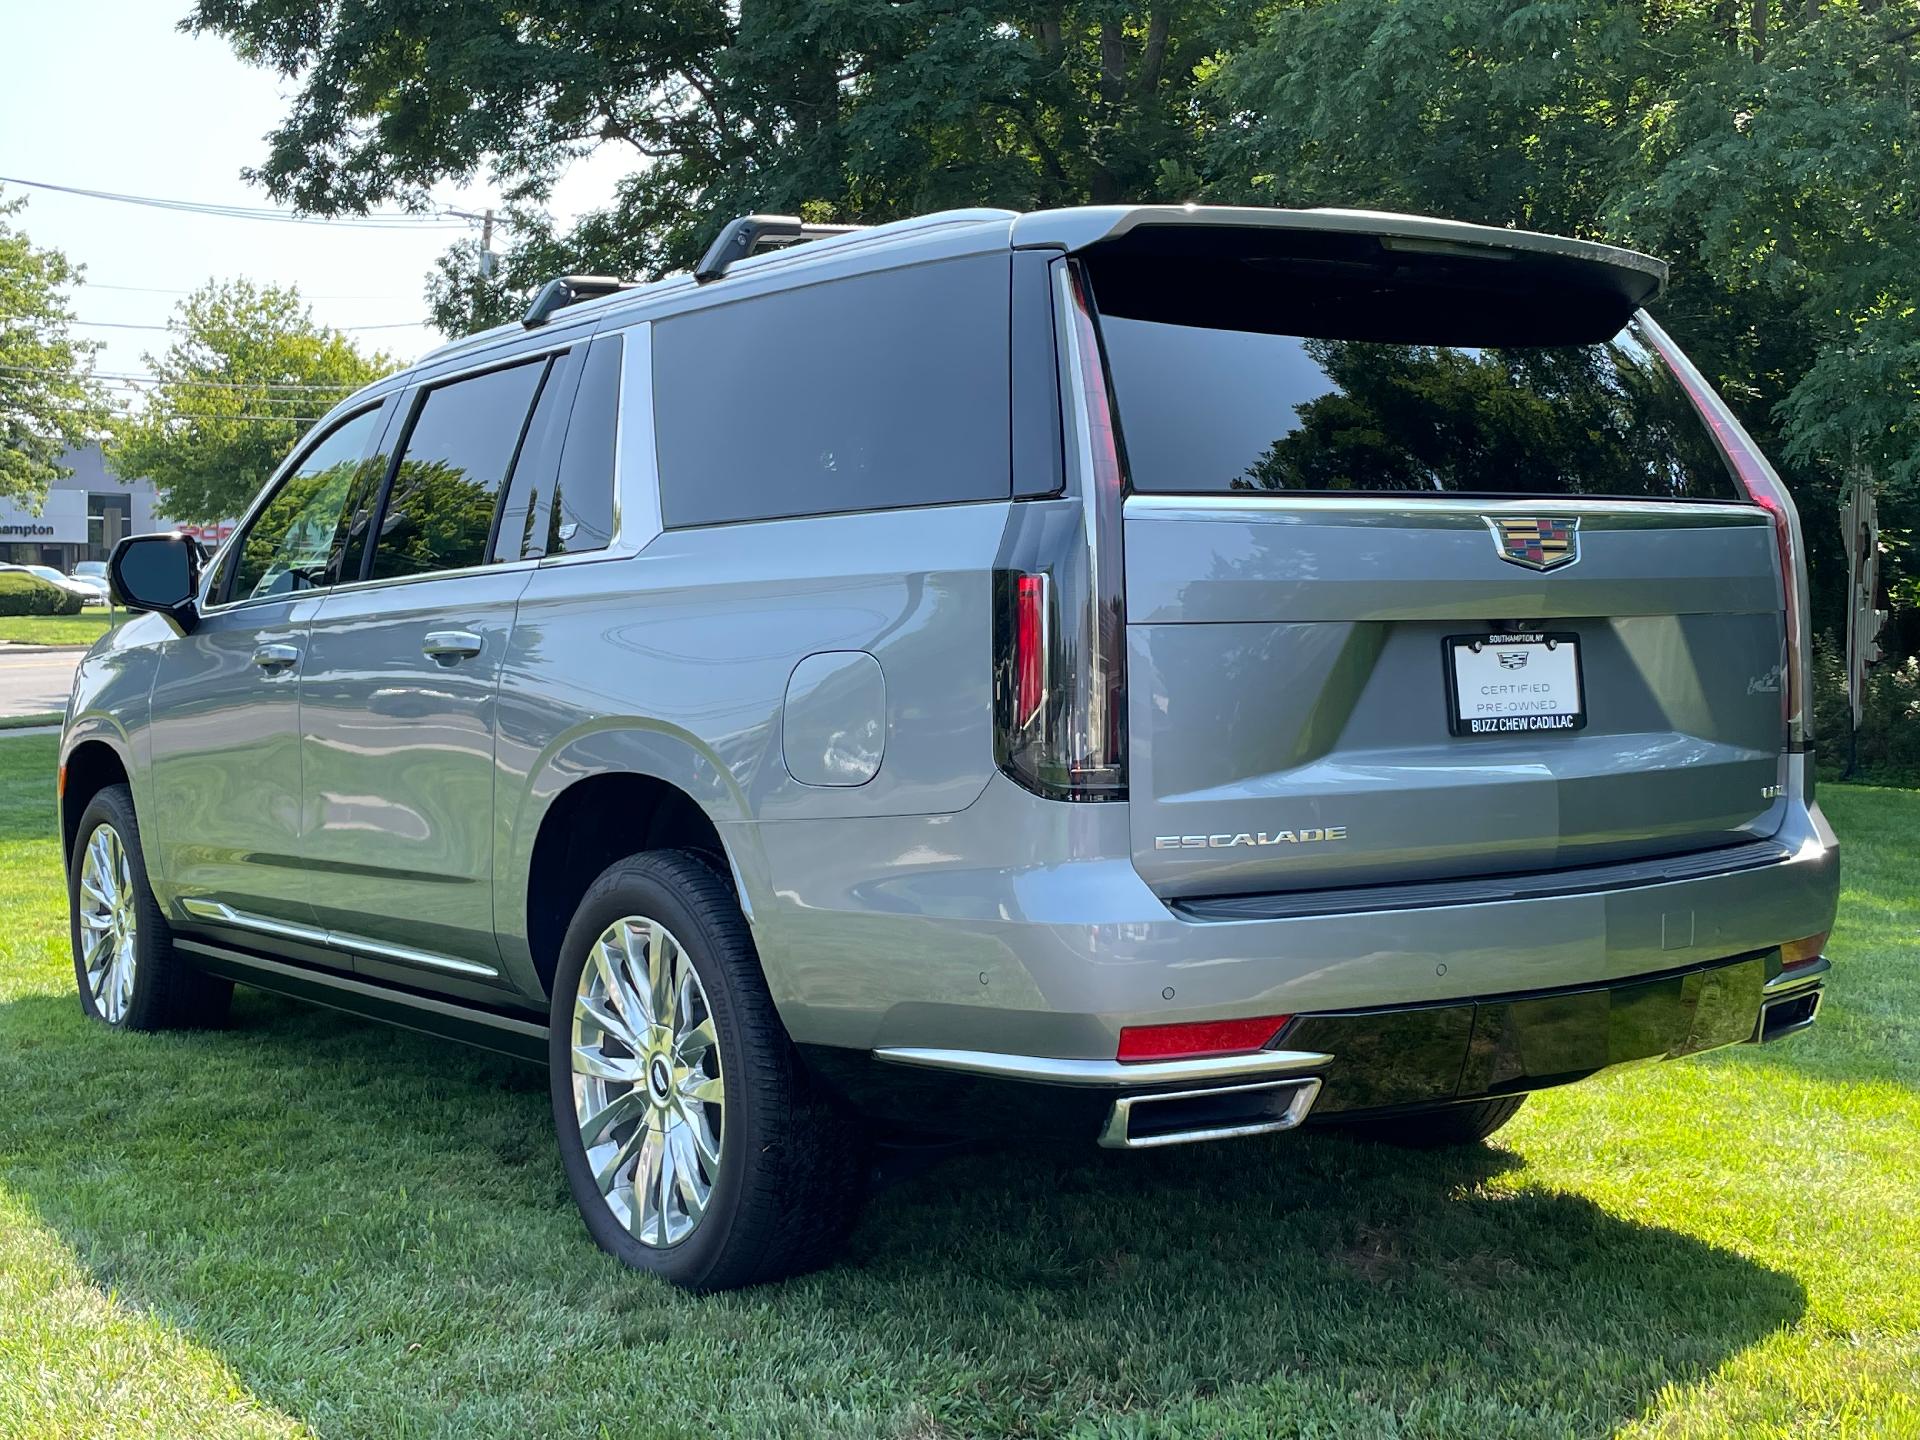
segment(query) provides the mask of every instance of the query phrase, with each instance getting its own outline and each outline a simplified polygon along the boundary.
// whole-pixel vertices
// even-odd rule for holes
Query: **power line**
[[[76,378],[88,378],[105,382],[145,385],[186,386],[208,388],[336,393],[349,391],[358,387],[352,382],[327,383],[223,381],[188,379],[170,379],[158,376],[96,371],[83,373],[59,368],[0,364],[0,372],[21,373]]]
[[[468,221],[448,213],[435,215],[395,212],[336,219],[281,209],[135,195],[31,180],[18,177],[0,176],[0,182],[87,198],[212,217],[290,223],[330,225],[345,228],[380,229],[467,228]]]
[[[123,285],[106,283],[83,279],[80,283],[87,289],[119,292],[183,296],[199,293],[196,289]],[[416,297],[396,295],[340,295],[308,294],[302,292],[301,299],[311,301],[373,301],[389,303],[409,302]]]
[[[66,323],[79,326],[150,331],[169,331],[172,327],[166,324],[122,322],[108,322],[78,319],[72,319]],[[426,327],[431,323],[424,320],[413,322],[392,322],[344,326],[327,326],[321,327],[338,331],[368,331]]]

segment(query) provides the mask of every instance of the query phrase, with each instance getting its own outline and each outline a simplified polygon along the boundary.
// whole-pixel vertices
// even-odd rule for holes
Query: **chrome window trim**
[[[1090,1087],[1129,1087],[1289,1073],[1313,1069],[1330,1063],[1333,1056],[1316,1052],[1269,1050],[1177,1060],[1137,1062],[1091,1059],[1067,1059],[964,1050],[904,1047],[875,1049],[874,1057],[880,1061],[1000,1078]]]
[[[551,557],[553,562],[639,553],[662,533],[659,472],[653,410],[652,322],[643,321],[607,333],[621,336],[622,364],[616,432],[613,538],[603,550]]]
[[[1359,492],[1337,495],[1323,493],[1251,491],[1232,495],[1211,494],[1129,493],[1124,510],[1171,518],[1187,510],[1209,519],[1219,512],[1249,514],[1290,512],[1403,511],[1479,516],[1504,514],[1531,515],[1564,511],[1582,516],[1614,514],[1711,519],[1740,524],[1771,524],[1771,517],[1761,508],[1744,501],[1681,501],[1542,496],[1502,498],[1478,498],[1410,492]]]
[[[360,955],[489,979],[498,979],[499,971],[486,965],[370,939],[346,932],[272,919],[241,911],[223,902],[197,898],[183,898],[178,904],[189,917]]]

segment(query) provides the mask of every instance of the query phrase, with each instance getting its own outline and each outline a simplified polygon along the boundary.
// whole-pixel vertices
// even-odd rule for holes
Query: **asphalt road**
[[[64,711],[71,687],[73,674],[84,654],[82,650],[51,650],[0,645],[0,716],[58,714]]]

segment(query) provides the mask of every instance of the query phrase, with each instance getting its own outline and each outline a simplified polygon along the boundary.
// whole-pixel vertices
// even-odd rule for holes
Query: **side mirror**
[[[179,532],[130,536],[117,543],[107,563],[111,596],[128,609],[163,613],[186,629],[192,625],[196,615],[195,603],[200,575],[201,552],[196,540]]]

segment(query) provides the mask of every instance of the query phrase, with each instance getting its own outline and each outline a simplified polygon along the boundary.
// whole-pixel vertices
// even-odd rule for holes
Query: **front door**
[[[327,565],[352,489],[379,431],[378,407],[349,417],[316,439],[279,481],[223,555],[193,631],[168,643],[151,696],[152,815],[142,817],[153,869],[175,901],[195,920],[285,936],[313,924],[307,877],[301,861],[300,683],[311,621],[330,578]]]

